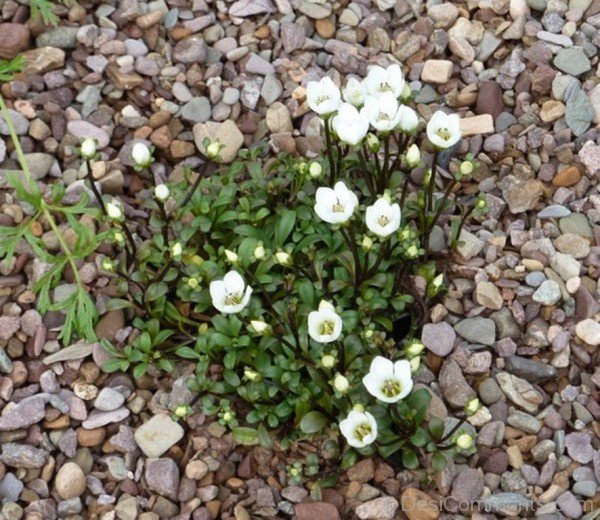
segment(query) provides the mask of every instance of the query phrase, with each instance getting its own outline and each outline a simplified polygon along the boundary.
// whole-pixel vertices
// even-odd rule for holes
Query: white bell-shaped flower
[[[336,313],[332,304],[324,300],[320,302],[318,310],[310,312],[308,316],[308,331],[311,338],[320,343],[329,343],[337,340],[341,335],[343,323],[341,317]]]
[[[95,155],[97,150],[96,143],[95,139],[91,138],[87,138],[82,141],[81,147],[81,154],[83,158],[88,160],[93,158]]]
[[[433,115],[427,125],[427,137],[432,144],[439,149],[446,149],[451,147],[459,141],[462,135],[460,129],[459,116],[456,114],[447,114],[441,111],[437,111]]]
[[[362,448],[373,443],[376,439],[378,434],[378,429],[376,419],[368,412],[360,412],[352,410],[345,419],[340,422],[340,430],[346,439],[349,445],[355,448]]]
[[[342,90],[342,94],[344,101],[356,107],[360,107],[364,102],[365,96],[365,92],[364,87],[362,82],[355,78],[351,78],[346,82],[346,86]]]
[[[368,96],[365,100],[365,104],[361,111],[364,112],[370,123],[373,128],[381,132],[390,132],[394,130],[399,123],[400,114],[399,109],[399,104],[393,93],[389,92],[385,92],[378,96]]]
[[[363,140],[369,129],[369,121],[364,113],[360,113],[351,103],[343,103],[338,112],[332,119],[332,127],[334,131],[338,136],[341,141],[354,147]]]
[[[411,366],[408,360],[402,360],[394,362],[380,356],[376,356],[373,360],[371,364],[369,373],[363,377],[363,383],[369,393],[382,402],[390,403],[394,403],[406,397],[411,391],[413,387],[413,382],[411,374]]]
[[[309,81],[306,88],[307,101],[310,108],[319,115],[328,115],[336,111],[339,107],[341,100],[341,94],[339,89],[331,79],[327,76],[318,81]]]
[[[367,76],[363,81],[363,85],[365,89],[366,95],[377,96],[386,92],[391,92],[395,98],[400,97],[404,89],[405,81],[399,65],[393,64],[386,68],[376,65],[370,66]]]
[[[134,161],[138,166],[143,167],[147,166],[151,161],[151,153],[149,148],[144,144],[139,142],[134,144],[131,154]]]
[[[235,271],[230,271],[225,275],[223,279],[211,282],[209,289],[213,305],[216,309],[225,314],[232,314],[237,313],[244,309],[249,302],[252,292],[252,288],[246,285],[241,275]]]
[[[398,120],[399,118],[398,127],[399,129],[406,134],[412,134],[416,131],[419,122],[417,113],[411,108],[405,105],[401,105],[398,111]]]
[[[401,221],[401,211],[398,203],[391,204],[386,198],[380,198],[372,205],[366,208],[365,219],[367,227],[371,232],[380,237],[387,237],[399,229]]]
[[[333,224],[339,224],[348,221],[353,214],[358,204],[358,198],[353,192],[349,190],[343,182],[340,181],[335,184],[334,188],[322,187],[318,188],[315,195],[315,204],[314,208],[317,215],[324,221]]]

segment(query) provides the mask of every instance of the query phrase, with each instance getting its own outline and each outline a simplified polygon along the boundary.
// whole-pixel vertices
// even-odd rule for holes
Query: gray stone
[[[362,520],[376,519],[381,520],[392,519],[398,509],[399,505],[398,500],[393,497],[386,496],[384,497],[376,498],[358,506],[355,510],[356,515]]]
[[[275,13],[277,10],[270,0],[238,0],[229,7],[229,15],[237,17],[246,17],[264,13]]]
[[[550,280],[545,280],[539,287],[535,292],[532,297],[535,302],[548,306],[553,305],[559,302],[561,298],[561,292],[560,287],[556,281]]]
[[[33,177],[38,180],[41,179],[47,175],[54,161],[54,157],[49,154],[36,152],[34,153],[29,153],[23,154],[29,170]]]
[[[557,498],[556,503],[561,512],[569,518],[580,518],[583,513],[582,507],[578,499],[569,491],[567,491]]]
[[[46,402],[41,396],[33,396],[23,400],[12,408],[0,416],[0,431],[9,431],[23,429],[39,422],[45,417],[45,406]]]
[[[147,484],[150,489],[163,496],[171,500],[176,500],[180,477],[179,473],[179,469],[175,461],[169,458],[151,458],[146,461],[145,478]]]
[[[200,39],[191,38],[189,39],[180,40],[175,46],[173,50],[173,57],[174,61],[186,64],[198,63],[203,64],[205,63],[208,55],[206,43]]]
[[[76,47],[77,41],[77,36],[79,31],[79,27],[72,27],[63,26],[52,29],[46,30],[43,33],[36,37],[36,47],[53,47],[63,49],[72,49]]]
[[[527,498],[520,494],[514,493],[498,493],[478,501],[480,508],[485,511],[495,513],[499,513],[504,515],[517,516],[520,509],[531,510],[533,503],[532,499]]]
[[[209,99],[205,97],[195,97],[185,104],[180,110],[180,116],[185,120],[194,123],[202,123],[208,121],[211,116],[211,105]]]
[[[0,455],[0,462],[12,467],[30,469],[42,467],[46,462],[49,456],[48,452],[45,451],[26,444],[9,443],[2,443],[2,452]]]
[[[183,428],[176,422],[171,419],[168,415],[162,414],[157,414],[137,429],[134,436],[135,441],[142,451],[149,457],[157,458],[168,450],[172,446],[181,440],[184,434]]]
[[[595,452],[591,444],[591,435],[587,432],[573,432],[565,436],[565,443],[567,452],[572,459],[582,464],[586,464],[592,461],[594,456]]]
[[[82,423],[83,429],[93,429],[101,427],[111,423],[118,422],[127,418],[130,414],[130,410],[124,407],[122,407],[115,410],[107,412],[103,412],[98,410],[94,410],[89,414],[87,419]]]
[[[453,359],[448,359],[442,366],[439,375],[439,382],[442,393],[447,402],[453,407],[463,409],[469,401],[476,397],[476,394],[472,387],[466,381],[458,364]]]
[[[445,322],[442,322],[434,324],[426,324],[422,330],[421,340],[427,349],[439,356],[443,357],[447,355],[452,351],[456,337],[456,334],[453,329],[452,326]]]
[[[581,88],[578,88],[572,92],[567,99],[565,114],[565,121],[574,134],[577,136],[583,135],[590,126],[593,119],[593,109],[589,99],[585,93]]]
[[[4,500],[12,502],[17,502],[24,487],[23,482],[17,478],[13,473],[7,473],[1,481],[0,479],[0,495]],[[2,512],[4,513],[4,508],[2,508]]]
[[[99,393],[94,403],[95,408],[101,411],[106,411],[106,412],[115,410],[123,404],[125,400],[125,396],[120,392],[110,387],[104,387]]]
[[[560,205],[551,205],[546,207],[541,211],[536,216],[541,219],[566,217],[570,215],[571,211],[567,207]]]
[[[511,356],[506,359],[506,370],[510,373],[533,383],[557,377],[558,373],[556,368],[548,364],[535,361],[519,356]]]
[[[462,337],[469,342],[477,344],[490,345],[494,345],[496,334],[496,327],[494,321],[488,318],[477,317],[473,318],[468,318],[461,321],[454,326],[454,330]]]
[[[504,393],[512,402],[531,413],[536,413],[540,405],[543,401],[543,396],[526,380],[512,375],[506,372],[499,372],[496,376],[496,380]]]
[[[560,70],[573,76],[578,76],[590,70],[591,69],[591,65],[590,61],[581,48],[564,48],[559,50],[554,59],[554,65]]]
[[[516,410],[509,415],[507,420],[508,424],[524,432],[532,434],[537,434],[542,427],[542,423],[537,419],[531,415],[520,411]]]
[[[96,139],[98,148],[101,149],[107,147],[110,142],[110,136],[106,131],[90,123],[82,120],[77,120],[71,121],[67,124],[67,131],[74,136],[82,140],[88,138]]]

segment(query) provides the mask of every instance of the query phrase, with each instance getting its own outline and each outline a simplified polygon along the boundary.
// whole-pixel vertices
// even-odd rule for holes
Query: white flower
[[[151,160],[151,153],[149,148],[144,144],[139,142],[135,143],[132,149],[132,157],[136,164],[139,166],[145,167],[148,166]]]
[[[408,149],[406,153],[406,161],[409,167],[413,168],[417,166],[420,162],[421,158],[420,150],[416,144],[412,144]]]
[[[306,88],[307,101],[310,108],[319,115],[327,115],[333,113],[338,109],[341,99],[341,94],[339,89],[330,78],[326,76],[319,81],[309,81]]]
[[[320,343],[329,343],[335,341],[340,337],[342,330],[342,318],[336,313],[332,304],[324,300],[322,300],[317,311],[310,312],[308,316],[308,331],[311,338]]]
[[[386,68],[376,65],[370,67],[367,77],[362,81],[367,95],[376,96],[386,92],[391,92],[395,98],[401,97],[405,82],[399,65],[393,64]]]
[[[212,159],[216,159],[218,156],[221,150],[222,146],[220,142],[218,141],[212,141],[206,148],[206,154],[208,158]]]
[[[466,450],[470,448],[473,444],[473,439],[469,434],[465,433],[460,435],[456,438],[456,444],[458,448],[462,450]]]
[[[316,192],[315,197],[315,204],[314,208],[317,215],[324,221],[333,224],[337,224],[345,222],[351,217],[358,204],[358,199],[356,195],[348,189],[342,181],[338,181],[335,185],[333,189],[326,187],[319,187]]]
[[[332,127],[334,131],[338,136],[341,141],[354,147],[363,140],[369,129],[369,121],[364,113],[358,111],[351,103],[343,103],[338,112],[332,119]]]
[[[384,11],[393,8],[395,5],[397,0],[376,0],[377,7],[381,10]]]
[[[355,78],[350,78],[347,82],[345,87],[342,90],[342,95],[344,100],[354,106],[358,107],[362,105],[364,101],[365,95],[363,84]]]
[[[365,101],[364,107],[360,110],[362,114],[364,112],[370,123],[373,128],[381,132],[389,132],[395,129],[399,122],[400,113],[399,110],[399,104],[393,93],[389,92],[385,92],[378,96],[368,96]]]
[[[96,153],[96,141],[92,138],[87,138],[82,141],[81,147],[81,154],[83,158],[88,160],[93,158]]]
[[[376,356],[373,360],[371,364],[369,373],[363,378],[363,382],[368,392],[379,400],[384,402],[391,403],[397,402],[407,396],[412,389],[413,385],[411,374],[411,364],[406,360],[402,360],[394,362],[380,356]]]
[[[211,282],[209,289],[213,305],[216,309],[225,314],[232,314],[237,313],[244,309],[249,302],[252,292],[252,288],[246,285],[240,274],[235,271],[230,271],[220,280]]]
[[[336,363],[336,359],[333,355],[327,354],[321,358],[321,363],[324,368],[332,368]]]
[[[157,200],[161,201],[159,202],[164,202],[169,198],[170,192],[169,188],[164,184],[159,184],[161,185],[157,185],[154,189],[154,194]]]
[[[459,122],[459,116],[456,114],[449,115],[441,111],[437,111],[433,115],[427,125],[427,136],[430,142],[436,147],[442,149],[450,148],[461,139],[461,132]]]
[[[349,445],[356,448],[362,448],[372,443],[376,440],[378,433],[377,423],[374,417],[369,412],[360,412],[352,410],[346,418],[340,422],[340,430],[346,439]]]
[[[121,220],[123,216],[123,212],[122,211],[120,202],[114,199],[110,202],[106,203],[105,207],[108,217],[114,220]]]
[[[333,381],[333,385],[336,391],[340,393],[346,393],[349,389],[349,382],[347,378],[341,374],[337,373]]]
[[[411,134],[417,129],[419,121],[417,114],[413,109],[407,106],[403,105],[399,107],[398,115],[399,119],[398,128],[403,132],[407,134]]]
[[[401,212],[399,204],[396,203],[392,204],[384,198],[379,198],[374,204],[366,208],[365,220],[368,229],[373,233],[380,237],[387,237],[399,229],[401,220]]]
[[[254,250],[253,255],[255,259],[260,260],[264,258],[266,253],[265,250],[264,246],[262,242],[258,242],[257,245]]]

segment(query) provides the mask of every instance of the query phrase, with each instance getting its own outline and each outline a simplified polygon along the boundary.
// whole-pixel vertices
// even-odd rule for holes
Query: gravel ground
[[[305,488],[287,485],[285,456],[258,448],[236,447],[228,433],[197,410],[181,425],[168,419],[172,409],[193,399],[184,382],[194,367],[181,363],[170,380],[133,379],[127,374],[101,374],[102,348],[80,342],[62,350],[56,340],[62,317],[55,313],[39,316],[30,287],[42,267],[24,251],[10,270],[0,273],[0,442],[0,516],[6,520],[70,518],[126,519],[296,518],[313,520],[400,518],[419,520],[454,517],[465,503],[480,500],[489,510],[471,513],[475,520],[514,516],[520,506],[522,518],[596,518],[590,511],[600,506],[600,321],[600,130],[600,2],[596,0],[471,0],[451,2],[399,0],[387,11],[383,0],[237,0],[81,1],[78,6],[58,8],[60,27],[46,30],[30,20],[25,2],[1,1],[0,58],[26,55],[26,71],[0,89],[8,101],[32,172],[43,183],[64,181],[68,192],[81,190],[83,173],[73,148],[83,136],[99,139],[103,161],[96,174],[104,192],[133,199],[140,188],[139,178],[124,170],[133,138],[154,144],[161,158],[155,169],[165,179],[183,163],[198,164],[194,154],[205,135],[220,137],[226,145],[224,157],[231,161],[240,147],[268,139],[273,149],[315,156],[321,145],[317,124],[305,102],[305,84],[327,73],[338,81],[348,74],[364,75],[369,64],[401,62],[413,89],[419,90],[417,110],[426,118],[441,105],[449,106],[463,117],[463,151],[471,151],[482,164],[462,188],[465,193],[486,192],[492,208],[487,220],[464,233],[464,244],[450,264],[451,290],[433,310],[421,336],[429,352],[419,381],[433,392],[433,413],[451,420],[470,398],[478,396],[486,407],[470,419],[479,451],[464,464],[451,465],[427,486],[418,472],[400,472],[381,460],[364,460],[343,475],[337,488],[324,490],[321,501],[311,501]],[[105,312],[97,326],[98,337],[113,339],[128,332],[123,313]],[[23,220],[23,209],[4,188],[0,193],[0,223],[9,225]],[[4,171],[17,166],[4,121],[0,119],[0,186],[5,186]],[[80,268],[102,308],[104,279],[92,259]],[[319,448],[302,444],[286,456],[291,461]],[[43,236],[50,249],[57,243],[48,231]]]

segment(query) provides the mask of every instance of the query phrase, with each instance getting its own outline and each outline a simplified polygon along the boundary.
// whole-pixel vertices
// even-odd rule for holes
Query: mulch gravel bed
[[[225,143],[224,159],[233,160],[238,149],[264,139],[272,148],[315,157],[322,146],[318,122],[305,103],[305,83],[326,73],[338,82],[349,73],[364,77],[368,64],[400,62],[416,96],[416,110],[425,118],[442,105],[463,117],[462,152],[472,152],[481,164],[461,188],[464,194],[486,192],[492,208],[485,221],[470,226],[449,266],[451,289],[432,310],[421,337],[428,350],[419,381],[433,392],[432,414],[451,419],[476,395],[486,407],[470,420],[479,450],[464,464],[452,464],[428,484],[423,471],[407,472],[381,460],[364,460],[340,476],[338,485],[311,499],[308,486],[288,486],[285,465],[321,448],[302,443],[287,453],[235,445],[229,433],[195,406],[191,415],[179,424],[168,419],[175,407],[194,399],[184,382],[194,368],[184,363],[170,377],[134,379],[127,374],[103,374],[99,367],[105,355],[100,346],[79,342],[64,349],[56,340],[63,316],[36,312],[32,285],[44,268],[26,249],[0,273],[0,443],[0,515],[4,520],[69,518],[132,519],[296,518],[300,520],[457,518],[465,504],[481,501],[471,518],[479,520],[510,516],[549,518],[594,518],[600,503],[600,287],[600,67],[600,2],[589,0],[469,0],[462,2],[399,0],[387,11],[385,0],[236,0],[82,1],[71,7],[59,6],[60,27],[43,29],[20,1],[1,1],[0,57],[26,56],[26,71],[2,86],[33,175],[42,183],[63,182],[74,198],[81,192],[84,172],[73,149],[84,136],[98,139],[102,158],[94,174],[105,192],[133,202],[143,185],[127,166],[132,143],[139,140],[157,147],[156,174],[164,179],[199,161],[195,154],[205,136],[217,136]],[[95,330],[100,338],[123,340],[131,331],[121,311],[104,312]],[[0,189],[0,224],[17,225],[28,212],[8,189]],[[5,171],[18,167],[5,122],[0,117],[0,188],[6,188]],[[103,311],[106,282],[92,257],[79,270]],[[58,250],[56,236],[40,227],[47,248]],[[442,253],[446,248],[443,236],[431,245]],[[67,280],[55,290],[55,298],[69,288]]]

